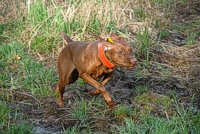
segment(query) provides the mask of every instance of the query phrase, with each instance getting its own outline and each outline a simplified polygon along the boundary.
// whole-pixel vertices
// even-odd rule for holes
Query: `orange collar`
[[[104,51],[104,47],[100,42],[98,45],[98,51],[100,58],[100,59],[103,63],[103,64],[109,68],[113,68],[115,65],[112,64],[106,57]]]

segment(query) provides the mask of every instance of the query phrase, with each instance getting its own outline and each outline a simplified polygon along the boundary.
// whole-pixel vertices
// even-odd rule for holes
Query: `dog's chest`
[[[91,75],[94,79],[99,80],[100,79],[107,74],[109,74],[113,72],[115,70],[113,69],[106,68],[98,67],[100,68],[96,68],[94,72],[93,71]]]

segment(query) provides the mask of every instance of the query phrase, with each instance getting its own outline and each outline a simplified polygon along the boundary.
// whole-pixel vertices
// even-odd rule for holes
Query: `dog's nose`
[[[133,58],[131,60],[132,65],[133,63],[134,65],[137,61],[137,59]]]

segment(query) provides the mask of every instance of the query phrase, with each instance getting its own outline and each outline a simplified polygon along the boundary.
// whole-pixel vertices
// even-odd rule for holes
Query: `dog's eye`
[[[122,55],[123,53],[123,51],[119,51],[118,54]]]

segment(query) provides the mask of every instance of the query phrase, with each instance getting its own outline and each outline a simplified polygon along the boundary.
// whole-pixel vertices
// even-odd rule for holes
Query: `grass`
[[[117,20],[113,17],[114,15],[112,11],[114,1],[103,3],[99,2],[93,3],[89,0],[84,0],[77,2],[71,0],[67,2],[68,10],[66,11],[62,10],[67,6],[62,6],[56,5],[52,0],[50,5],[54,7],[49,7],[48,4],[41,1],[36,2],[30,6],[29,14],[23,19],[18,23],[19,27],[22,27],[16,34],[20,33],[22,37],[26,35],[29,49],[42,52],[49,53],[55,48],[59,41],[58,32],[63,31],[72,36],[77,35],[78,40],[84,40],[86,34],[87,35],[92,36],[91,32],[95,33],[100,34],[110,33],[112,31],[116,31]],[[107,8],[105,10],[103,6]],[[24,22],[27,25],[23,25]],[[97,8],[92,8],[95,6]],[[101,13],[96,12],[100,11]],[[51,8],[51,10],[48,9]]]
[[[137,38],[139,42],[140,46],[139,51],[140,55],[144,56],[144,59],[147,64],[150,60],[150,47],[152,47],[153,43],[151,38],[148,32],[148,27],[145,27],[145,29],[142,33],[142,31],[139,31],[138,35],[137,33]]]
[[[28,56],[27,55],[23,46],[16,42],[9,42],[11,43],[2,44],[0,49],[1,65],[2,69],[0,70],[5,73],[0,74],[1,81],[0,84],[1,87],[7,87],[8,90],[10,86],[11,87],[17,87],[29,89],[32,93],[33,94],[38,94],[42,96],[47,96],[51,94],[52,88],[51,90],[51,85],[56,82],[57,79],[55,75],[54,76],[55,72],[52,68],[48,68],[44,67],[44,63],[42,62],[34,61],[32,57]]]
[[[0,125],[1,123],[0,128],[0,133],[3,134],[31,134],[35,132],[32,132],[32,126],[27,124],[26,122],[21,119],[16,118],[18,117],[18,112],[14,111],[13,111],[9,108],[7,106],[5,102],[1,101],[0,102]]]
[[[77,85],[81,87],[85,87],[87,84],[83,79],[79,78],[77,81]]]
[[[125,119],[123,118],[131,117],[133,113],[133,112],[132,108],[127,106],[128,105],[123,105],[118,107],[117,107],[114,112],[114,114],[117,119],[117,120],[122,121]]]
[[[195,41],[196,33],[192,32],[191,32],[187,34],[187,40],[186,44],[189,45],[191,45],[195,43]]]
[[[148,84],[146,85],[136,85],[134,89],[132,90],[135,91],[139,94],[142,94],[148,91],[149,89],[149,85]]]
[[[183,134],[192,133],[194,134],[199,133],[199,129],[200,125],[198,121],[198,124],[196,121],[200,119],[199,113],[196,115],[194,115],[191,111],[191,110],[184,109],[182,106],[176,106],[176,108],[179,114],[175,115],[174,116],[167,119],[165,118],[160,118],[155,116],[149,115],[148,114],[144,115],[140,121],[135,121],[129,118],[125,118],[123,126],[118,126],[119,133],[127,134],[132,133],[137,133],[144,134],[148,133],[153,134],[158,134],[162,133],[171,134],[175,134],[179,133]]]
[[[147,14],[142,8],[138,7],[135,12],[135,16],[140,20],[138,21],[143,21],[147,18]]]
[[[73,108],[73,112],[71,114],[72,118],[77,119],[75,120],[83,121],[81,122],[86,123],[88,121],[89,117],[88,113],[90,109],[91,106],[88,106],[88,105],[85,100],[84,102],[82,99],[82,101],[77,103],[77,107],[75,107]]]
[[[91,132],[92,128],[91,123],[93,122],[91,121],[90,120],[90,112],[92,107],[91,103],[85,100],[81,99],[81,101],[76,100],[77,102],[75,107],[73,107],[73,109],[70,113],[70,114],[72,118],[72,120],[74,120],[78,121],[75,126],[71,127],[73,128],[64,129],[64,133],[86,133]],[[85,128],[84,132],[83,130],[82,132],[81,128]]]

